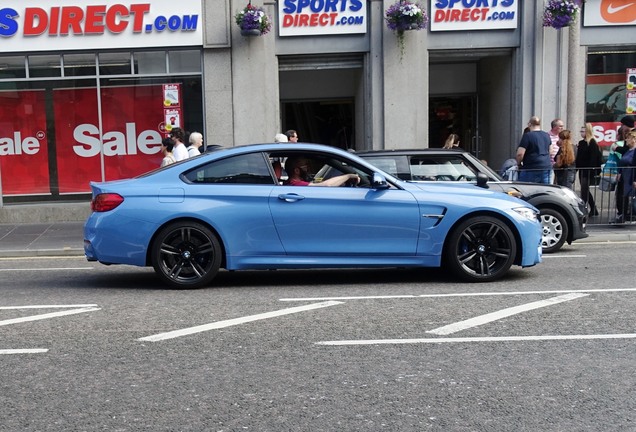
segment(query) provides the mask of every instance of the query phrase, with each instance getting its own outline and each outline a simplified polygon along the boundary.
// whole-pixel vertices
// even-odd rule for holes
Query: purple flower
[[[241,30],[259,30],[262,36],[263,35],[269,32],[271,28],[271,21],[267,15],[261,7],[254,6],[249,3],[246,7],[235,15],[236,24],[240,27]]]
[[[543,27],[551,27],[558,29],[568,26],[574,22],[581,5],[581,0],[550,0],[545,8],[543,18]]]
[[[403,0],[395,3],[388,8],[385,13],[385,20],[389,29],[393,31],[401,32],[412,29],[417,30],[426,28],[428,21],[428,17],[419,3],[412,2],[407,0]]]

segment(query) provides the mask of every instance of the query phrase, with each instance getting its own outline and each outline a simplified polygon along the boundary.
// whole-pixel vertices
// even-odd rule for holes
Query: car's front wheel
[[[568,226],[566,220],[558,211],[547,208],[540,209],[540,220],[542,228],[542,249],[544,253],[550,253],[558,251],[562,247],[568,236]]]
[[[503,276],[510,268],[516,258],[516,240],[510,228],[501,220],[491,217],[474,217],[465,221],[455,228],[449,237],[444,251],[445,263],[451,271],[462,279],[473,282],[486,282],[495,280]]]
[[[199,288],[209,284],[218,272],[221,261],[221,247],[216,235],[208,228],[200,223],[188,221],[174,223],[163,228],[157,235],[152,245],[151,254],[151,260],[154,270],[162,280],[173,287],[180,289]]]

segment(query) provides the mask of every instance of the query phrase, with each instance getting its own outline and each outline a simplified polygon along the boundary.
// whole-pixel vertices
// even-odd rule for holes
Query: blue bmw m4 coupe
[[[493,281],[505,275],[513,265],[528,267],[541,262],[541,228],[536,207],[500,192],[490,191],[470,183],[408,183],[386,173],[353,154],[331,147],[313,144],[275,143],[217,149],[148,173],[133,179],[91,184],[92,192],[91,213],[84,226],[85,253],[88,260],[109,264],[152,266],[161,280],[173,288],[198,288],[209,285],[220,270],[403,267],[445,267],[453,277],[472,282]],[[329,178],[319,175],[329,171]]]

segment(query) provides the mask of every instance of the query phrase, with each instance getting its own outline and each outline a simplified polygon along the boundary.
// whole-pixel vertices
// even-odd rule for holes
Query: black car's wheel
[[[198,288],[205,286],[215,277],[219,270],[221,259],[221,248],[217,237],[204,225],[194,222],[177,222],[163,228],[156,237],[151,250],[151,261],[155,271],[162,280],[173,287],[181,289]]]
[[[542,227],[542,249],[544,253],[551,253],[557,251],[562,247],[568,236],[568,226],[564,217],[558,211],[551,209],[540,209],[540,220]]]
[[[463,222],[452,232],[447,242],[444,253],[445,263],[456,275],[465,280],[475,282],[484,282],[496,280],[505,274],[514,262],[516,254],[516,240],[510,228],[504,222],[492,217],[474,217]]]

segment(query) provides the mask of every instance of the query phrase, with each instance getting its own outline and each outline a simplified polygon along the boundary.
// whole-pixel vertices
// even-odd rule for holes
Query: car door
[[[420,226],[420,214],[416,200],[410,192],[396,188],[388,189],[378,189],[347,187],[292,186],[280,185],[272,190],[270,197],[270,207],[276,229],[287,254],[300,256],[321,255],[334,257],[371,256],[412,256],[416,252]]]

